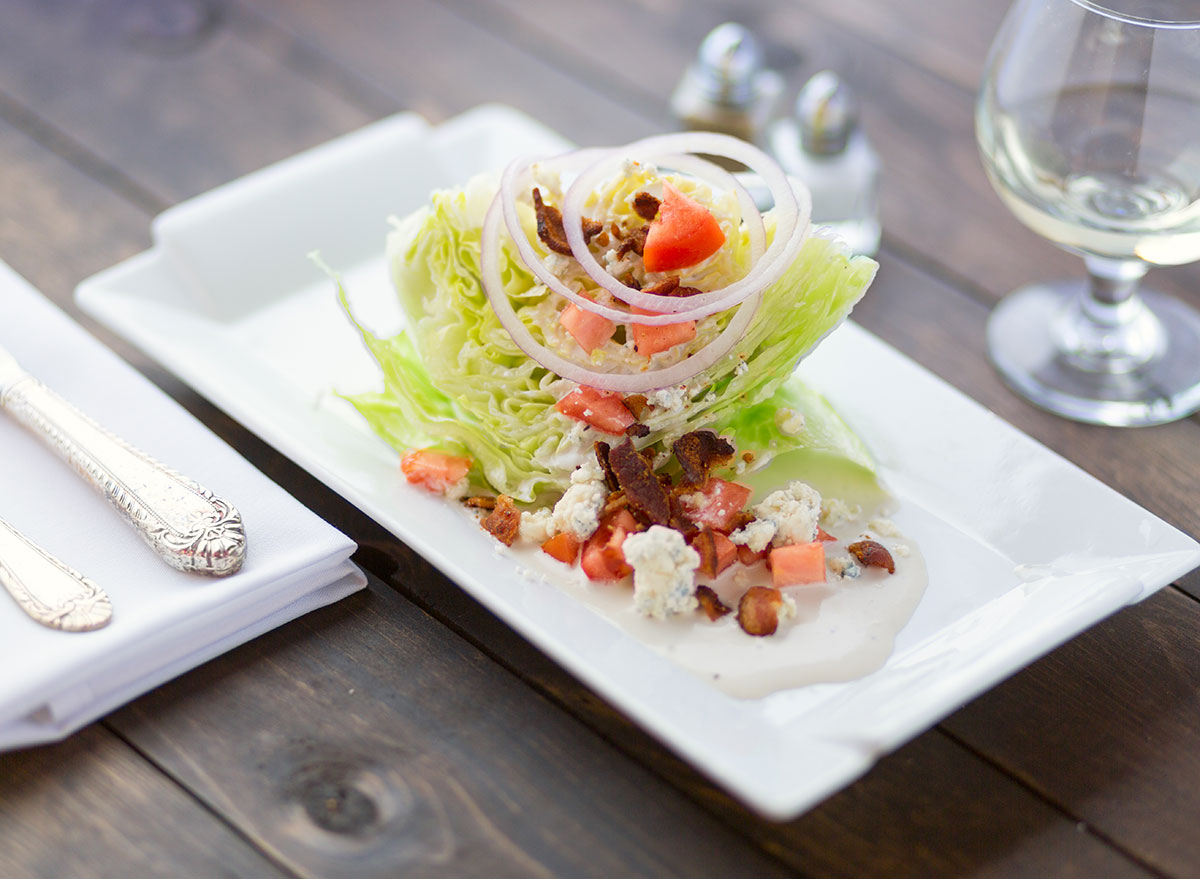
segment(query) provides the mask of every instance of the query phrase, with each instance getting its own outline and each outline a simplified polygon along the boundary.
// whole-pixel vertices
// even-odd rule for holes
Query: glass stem
[[[1165,333],[1159,321],[1145,305],[1138,293],[1138,286],[1148,269],[1147,264],[1139,260],[1120,260],[1091,256],[1084,256],[1089,281],[1061,316],[1055,329],[1062,355],[1069,363],[1082,370],[1098,373],[1130,373],[1161,355],[1165,342]]]

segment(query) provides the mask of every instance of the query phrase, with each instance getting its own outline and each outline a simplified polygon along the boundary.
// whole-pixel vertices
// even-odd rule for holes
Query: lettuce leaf
[[[480,177],[460,189],[435,193],[429,206],[397,224],[387,243],[394,285],[409,323],[408,332],[383,340],[355,321],[384,376],[382,392],[347,396],[378,435],[398,449],[433,446],[471,456],[478,464],[472,478],[521,501],[532,501],[539,493],[563,490],[582,450],[589,449],[595,434],[556,412],[553,405],[566,391],[565,382],[523,354],[497,320],[479,279],[481,225],[495,190],[495,179]],[[754,452],[754,468],[789,450],[812,448],[871,472],[869,451],[821,397],[791,376],[796,362],[844,319],[873,278],[878,265],[868,258],[848,255],[839,243],[816,236],[807,239],[793,265],[764,294],[759,310],[733,352],[687,384],[684,392],[694,405],[653,411],[645,420],[651,431],[644,444],[706,426],[732,439],[740,452]],[[521,319],[542,342],[547,315],[555,304],[514,252],[506,248],[502,258],[504,287]],[[768,236],[775,230],[767,214]]]

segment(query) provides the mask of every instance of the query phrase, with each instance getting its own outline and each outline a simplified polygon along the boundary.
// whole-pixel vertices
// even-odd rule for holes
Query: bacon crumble
[[[895,573],[895,564],[890,552],[881,544],[873,540],[860,540],[847,546],[847,550],[864,566],[885,568],[890,575]]]
[[[619,260],[631,252],[642,257],[645,243],[648,233],[648,226],[642,226],[623,236],[622,241],[617,250],[616,256]]]
[[[521,515],[510,496],[500,495],[495,500],[494,509],[481,522],[482,527],[507,546],[511,546],[518,536]]]
[[[715,621],[732,612],[732,609],[723,603],[715,591],[707,585],[698,585],[695,593],[700,609],[705,613],[710,621]]]
[[[712,529],[704,528],[694,534],[689,542],[692,548],[696,551],[700,558],[700,563],[696,570],[698,574],[710,577],[716,577],[720,574],[718,553],[715,539]]]
[[[652,221],[658,213],[660,204],[660,200],[648,192],[644,191],[640,191],[634,196],[633,205],[634,211],[641,217],[648,221]]]
[[[689,484],[699,486],[707,482],[710,470],[729,461],[735,453],[735,449],[731,443],[710,430],[700,430],[686,433],[672,443],[672,450],[682,469],[684,481]]]
[[[758,637],[773,635],[777,630],[779,618],[779,610],[783,602],[783,596],[777,589],[763,586],[753,586],[743,594],[738,606],[737,619],[740,626],[747,634]]]
[[[626,494],[631,512],[638,518],[650,523],[670,527],[672,516],[670,493],[655,473],[649,461],[635,449],[631,441],[627,438],[624,443],[610,450],[608,460],[620,487]]]
[[[532,194],[537,221],[538,238],[552,251],[567,256],[573,255],[570,245],[567,239],[561,211],[556,207],[544,203],[539,188],[533,187]],[[582,229],[585,242],[589,242],[605,229],[601,222],[587,218],[582,218]]]
[[[681,285],[678,277],[673,276],[664,279],[649,287],[643,288],[642,292],[658,295],[683,298],[699,294],[703,292],[697,288]]]
[[[604,475],[604,480],[611,493],[618,490],[620,486],[616,475],[609,461],[609,457],[611,449],[610,445],[606,442],[597,440],[594,444],[594,452],[598,463]]]

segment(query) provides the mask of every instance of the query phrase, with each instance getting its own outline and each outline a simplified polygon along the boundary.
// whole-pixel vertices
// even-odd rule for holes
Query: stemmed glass
[[[1077,420],[1114,425],[1150,425],[1177,419],[1200,409],[1200,315],[1174,299],[1138,287],[1150,265],[1176,265],[1200,260],[1200,0],[1018,0],[1010,11],[991,50],[977,106],[976,129],[983,162],[993,186],[1013,213],[1032,230],[1084,258],[1088,280],[1033,284],[1011,293],[994,311],[988,324],[988,352],[1006,381],[1039,406]]]

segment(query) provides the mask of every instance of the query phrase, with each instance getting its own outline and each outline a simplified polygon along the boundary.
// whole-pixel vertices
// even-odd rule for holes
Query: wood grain
[[[1194,819],[1200,812],[1200,728],[1195,721],[1200,711],[1200,659],[1195,648],[1195,634],[1200,628],[1200,607],[1195,600],[1168,589],[1079,636],[1025,672],[979,698],[947,721],[945,727],[973,748],[990,755],[1002,769],[1026,781],[1046,797],[1128,851],[1136,851],[1149,867],[1171,876],[1195,876],[1200,859],[1200,841],[1194,831]]]
[[[125,744],[95,725],[61,743],[0,756],[0,874],[7,879],[84,879],[119,876],[171,879],[183,876],[226,877],[233,879],[288,876]]]
[[[98,0],[70,3],[42,3],[35,0],[9,0],[4,9],[5,26],[0,29],[0,80],[9,99],[34,110],[43,123],[94,157],[96,164],[119,170],[121,178],[165,206],[365,124],[374,117],[278,62],[269,48],[255,43],[254,21],[238,14],[236,7],[197,0],[177,0],[173,3],[212,9],[211,18],[201,18],[197,33],[166,48],[140,39],[153,5],[135,0]]]
[[[0,851],[34,874],[83,875],[77,838],[56,852],[49,830],[24,832],[79,783],[88,803],[120,800],[138,826],[104,849],[96,873],[154,875],[175,856],[185,875],[482,875],[1193,876],[1197,849],[1186,822],[1200,811],[1192,718],[1200,685],[1192,646],[1197,603],[1174,590],[1116,616],[967,706],[800,820],[776,827],[748,813],[357,511],[126,347],[124,352],[283,486],[365,544],[357,559],[377,574],[370,593],[305,618],[150,694],[108,720],[151,764],[95,726],[62,747],[0,757]],[[1193,534],[1200,533],[1200,420],[1130,433],[1069,424],[1025,405],[1002,386],[981,354],[986,308],[1012,285],[1047,274],[1078,274],[1078,263],[1021,228],[996,201],[979,169],[970,123],[973,83],[998,12],[983,0],[802,2],[619,0],[598,4],[462,0],[222,3],[184,0],[173,23],[148,16],[136,0],[42,4],[13,0],[0,30],[0,254],[64,305],[78,279],[145,246],[151,212],[398,108],[416,109],[436,121],[488,99],[515,104],[583,143],[626,140],[670,126],[666,97],[703,32],[724,17],[740,17],[766,38],[769,59],[795,84],[822,63],[833,62],[860,88],[868,128],[884,154],[888,248],[878,282],[856,317],[903,351],[1120,491]],[[1195,304],[1196,268],[1159,273]],[[194,841],[168,839],[167,829],[198,826]]]
[[[111,716],[110,723],[276,860],[302,876],[378,877],[398,875],[509,876],[783,876],[787,872],[659,778],[623,758],[617,750],[376,580],[369,591],[297,621],[160,689]]]

